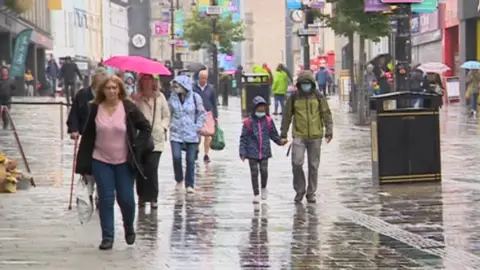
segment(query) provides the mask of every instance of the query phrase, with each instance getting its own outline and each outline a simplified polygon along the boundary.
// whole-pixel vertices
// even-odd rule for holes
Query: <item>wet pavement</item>
[[[149,208],[137,215],[138,242],[131,248],[124,243],[118,208],[116,214],[117,231],[114,251],[101,252],[96,249],[100,239],[99,220],[96,216],[87,225],[79,225],[75,210],[67,211],[69,187],[74,145],[66,138],[60,139],[60,109],[55,106],[16,106],[12,113],[38,186],[15,194],[0,194],[0,269],[128,269],[282,269],[390,269],[480,269],[480,181],[476,155],[480,150],[480,124],[468,118],[457,104],[442,111],[442,140],[443,182],[439,184],[423,184],[376,187],[371,181],[369,128],[354,126],[345,106],[334,99],[330,100],[335,120],[334,139],[331,144],[323,146],[317,205],[294,205],[290,161],[285,155],[286,148],[273,146],[274,158],[270,160],[269,197],[267,202],[253,207],[248,165],[238,159],[238,138],[240,130],[239,100],[231,99],[229,108],[220,110],[221,124],[225,131],[227,147],[223,152],[211,152],[212,163],[206,166],[202,163],[197,166],[197,193],[183,204],[176,203],[171,156],[168,148],[162,157],[160,167],[160,194],[159,209],[151,212]],[[3,151],[18,156],[11,132],[0,130]]]

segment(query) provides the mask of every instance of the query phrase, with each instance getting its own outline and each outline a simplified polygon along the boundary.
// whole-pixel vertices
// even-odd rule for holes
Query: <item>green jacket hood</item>
[[[313,84],[313,85],[317,85],[316,84],[315,78],[312,72],[307,70],[304,70],[300,72],[297,77],[297,85],[304,82],[309,82]]]

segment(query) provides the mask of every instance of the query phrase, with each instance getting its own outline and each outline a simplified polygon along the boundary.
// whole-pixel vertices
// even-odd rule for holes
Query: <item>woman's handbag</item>
[[[200,130],[200,135],[205,136],[213,136],[215,133],[215,120],[213,116],[212,112],[206,112],[206,119],[204,124]]]

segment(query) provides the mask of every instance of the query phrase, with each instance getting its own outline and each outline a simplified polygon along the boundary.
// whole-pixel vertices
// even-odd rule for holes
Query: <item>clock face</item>
[[[301,10],[295,9],[297,10],[292,10],[290,14],[290,17],[292,21],[297,23],[302,22],[303,22],[304,16],[304,12]]]
[[[131,39],[132,44],[137,48],[143,48],[146,44],[146,37],[144,35],[140,34],[135,34]]]

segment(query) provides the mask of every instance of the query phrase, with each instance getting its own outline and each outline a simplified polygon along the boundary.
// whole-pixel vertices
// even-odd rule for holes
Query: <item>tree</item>
[[[354,60],[354,37],[356,33],[359,37],[360,41],[359,51],[358,82],[356,82],[353,61],[349,62],[349,71],[351,80],[353,99],[352,109],[355,111],[357,106],[358,94],[356,90],[356,86],[360,86],[360,90],[364,88],[363,83],[364,64],[366,63],[365,54],[365,40],[368,39],[373,41],[377,41],[382,37],[389,35],[391,31],[390,21],[387,14],[381,13],[368,13],[364,12],[364,0],[326,0],[334,5],[334,10],[333,14],[328,15],[318,12],[314,12],[315,17],[319,18],[326,26],[332,28],[337,35],[348,37],[349,45],[347,56],[350,59]],[[359,95],[362,97],[363,101],[363,95]]]
[[[232,53],[234,43],[244,41],[243,21],[233,22],[231,14],[224,18],[220,17],[206,16],[201,14],[197,11],[194,11],[191,17],[186,22],[184,28],[184,39],[190,43],[190,49],[195,51],[204,48],[212,49],[215,45],[216,40],[218,43],[218,51],[222,53]]]

